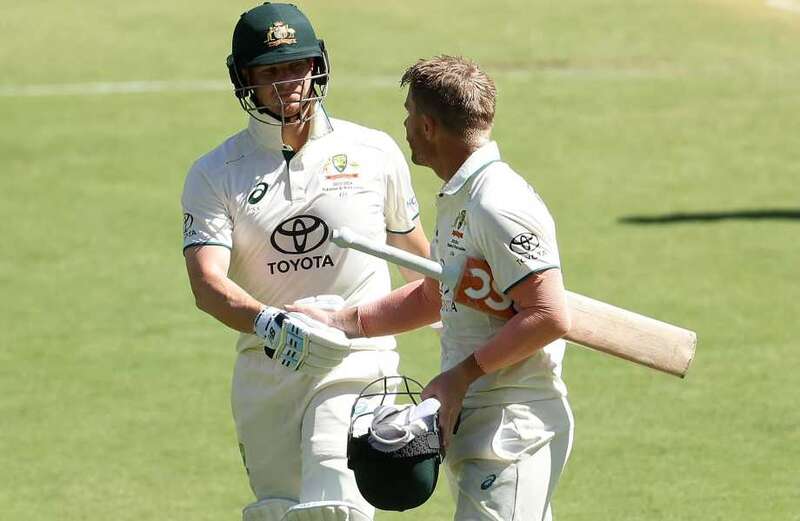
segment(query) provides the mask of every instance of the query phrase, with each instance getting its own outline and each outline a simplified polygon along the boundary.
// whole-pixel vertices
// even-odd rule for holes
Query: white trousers
[[[550,500],[570,453],[573,436],[573,417],[566,397],[548,400],[464,409],[458,433],[454,437],[445,459],[447,473],[456,504],[455,521],[548,521],[552,519]]]
[[[398,355],[393,351],[357,351],[349,355],[343,363],[322,380],[283,368],[257,349],[240,352],[235,365],[232,389],[232,408],[240,447],[252,490],[258,499],[285,498],[301,503],[329,500],[344,501],[352,504],[372,516],[375,509],[363,499],[358,491],[352,472],[347,468],[346,443],[351,409],[359,392],[369,382],[379,377],[397,375]]]

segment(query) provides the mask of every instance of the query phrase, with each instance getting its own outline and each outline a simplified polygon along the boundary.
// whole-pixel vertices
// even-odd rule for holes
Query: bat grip
[[[440,264],[429,259],[418,256],[397,248],[362,237],[348,228],[344,227],[332,230],[331,241],[338,246],[344,248],[351,248],[376,257],[389,261],[437,280],[443,280],[443,270]]]

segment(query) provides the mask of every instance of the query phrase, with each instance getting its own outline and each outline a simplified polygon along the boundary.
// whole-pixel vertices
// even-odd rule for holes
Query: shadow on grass
[[[620,217],[618,221],[625,224],[664,224],[719,221],[730,220],[800,220],[800,209],[756,209],[752,210],[721,211],[717,212],[687,212],[656,215],[636,215]]]

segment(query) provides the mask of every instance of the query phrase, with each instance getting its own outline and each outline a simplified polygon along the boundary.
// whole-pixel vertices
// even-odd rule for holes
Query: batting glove
[[[254,330],[256,334],[265,340],[264,352],[288,369],[316,376],[322,376],[338,365],[350,352],[351,344],[343,332],[315,320],[301,313],[287,312],[266,306],[256,318]]]

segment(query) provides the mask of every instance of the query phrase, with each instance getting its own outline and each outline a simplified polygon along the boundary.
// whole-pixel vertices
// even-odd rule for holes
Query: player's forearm
[[[411,270],[402,266],[397,266],[398,269],[403,279],[408,283],[418,280],[423,279],[424,275],[417,272]]]
[[[485,374],[493,372],[509,366],[528,358],[539,349],[564,335],[570,326],[570,322],[565,298],[556,298],[556,300],[524,309],[507,322],[489,342],[437,378],[445,378],[451,390],[441,389],[433,393],[442,396],[461,388],[465,392],[470,384]]]
[[[195,296],[196,306],[226,325],[240,332],[252,333],[255,318],[264,306],[250,295],[242,288],[225,276],[216,274],[210,274],[192,282],[192,289]]]
[[[409,283],[378,300],[332,314],[330,318],[330,325],[341,329],[350,337],[371,337],[395,334],[425,326],[439,320],[440,301],[436,282],[426,278]]]
[[[544,272],[535,274],[510,291],[510,295],[520,309],[485,345],[475,352],[475,359],[484,372],[492,372],[517,363],[532,355],[541,348],[566,334],[571,326],[571,322],[560,270],[552,269]]]
[[[478,364],[486,374],[512,365],[532,356],[535,352],[566,334],[569,329],[569,321],[568,314],[553,314],[547,311],[533,310],[524,310],[511,318],[491,340],[475,352],[475,358]]]

